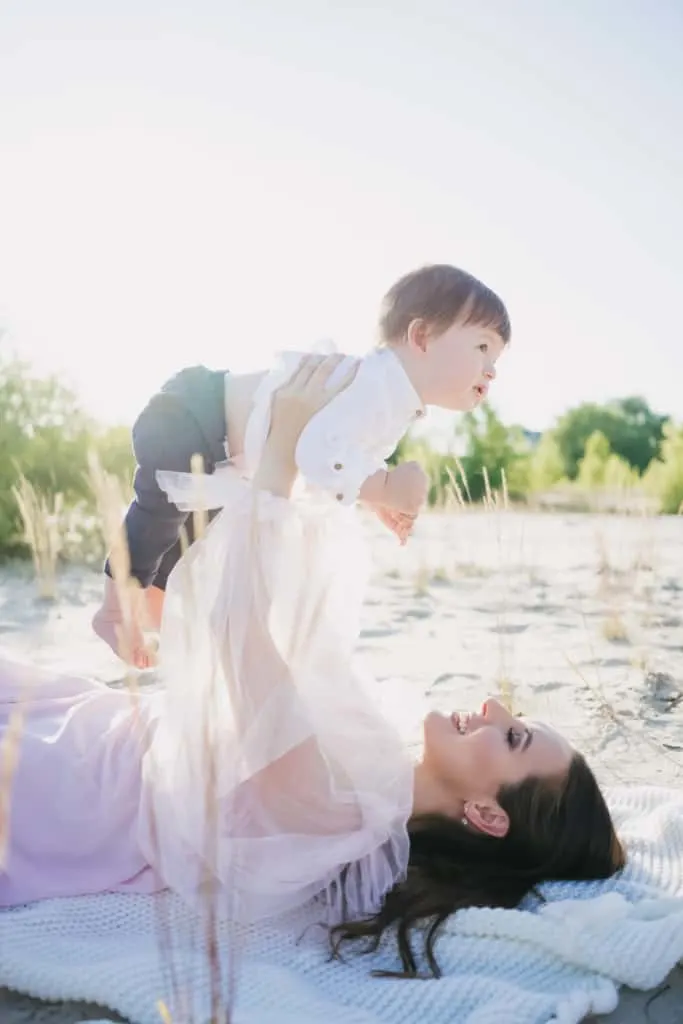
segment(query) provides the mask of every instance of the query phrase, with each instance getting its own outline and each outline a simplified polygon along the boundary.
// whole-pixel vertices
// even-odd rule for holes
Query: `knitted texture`
[[[291,1024],[317,1020],[329,1024],[408,1024],[420,1019],[433,1024],[574,1024],[590,1013],[609,1013],[617,1004],[620,984],[646,990],[658,986],[683,956],[683,792],[635,786],[611,790],[608,800],[629,853],[629,866],[621,876],[603,883],[551,884],[543,890],[550,903],[540,906],[529,899],[523,910],[474,909],[461,912],[448,923],[436,947],[443,978],[426,982],[370,977],[373,969],[397,969],[396,953],[389,941],[373,956],[348,956],[344,963],[329,961],[321,928],[307,926],[316,920],[315,907],[264,926],[238,928],[224,922],[218,929],[220,980],[212,974],[203,939],[206,927],[173,896],[110,895],[50,901],[0,913],[0,984],[43,999],[89,1001],[111,1008],[136,1024],[160,1024],[159,1001],[166,1003],[175,1024],[209,1024],[212,985],[234,993],[232,1024]]]

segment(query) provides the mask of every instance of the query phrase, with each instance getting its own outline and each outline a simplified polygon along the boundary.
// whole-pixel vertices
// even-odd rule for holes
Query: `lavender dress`
[[[116,891],[152,892],[163,886],[140,849],[138,822],[141,808],[142,758],[154,733],[161,694],[145,694],[135,704],[130,694],[84,678],[46,671],[0,653],[0,834],[4,848],[4,864],[0,856],[0,906],[10,906],[41,898]],[[9,726],[17,712],[20,717],[17,735]],[[18,758],[14,764],[7,747],[18,749]]]

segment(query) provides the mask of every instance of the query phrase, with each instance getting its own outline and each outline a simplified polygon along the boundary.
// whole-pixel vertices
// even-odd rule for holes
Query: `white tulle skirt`
[[[144,852],[166,883],[193,902],[210,893],[221,911],[246,922],[291,909],[323,894],[329,920],[359,917],[377,910],[385,893],[406,871],[409,848],[406,826],[412,807],[413,767],[404,742],[385,715],[354,661],[367,561],[360,526],[353,510],[336,509],[305,498],[290,501],[257,491],[230,466],[209,477],[159,474],[160,484],[181,508],[223,507],[219,515],[178,564],[168,583],[160,647],[161,667],[167,686],[167,706],[143,765]]]

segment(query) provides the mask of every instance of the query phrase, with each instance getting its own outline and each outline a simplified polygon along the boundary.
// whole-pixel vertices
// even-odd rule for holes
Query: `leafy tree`
[[[510,497],[521,497],[528,489],[529,459],[528,444],[520,427],[506,427],[490,405],[484,404],[477,411],[465,413],[456,433],[465,442],[465,451],[462,460],[468,480],[472,500],[479,500],[485,495],[487,475],[492,489],[500,488],[504,474]]]
[[[577,483],[582,487],[588,490],[592,490],[602,487],[604,483],[606,465],[611,454],[609,441],[601,431],[596,431],[589,436],[586,443],[584,456],[578,463]]]
[[[543,491],[551,488],[564,479],[565,467],[564,460],[558,444],[553,432],[549,431],[542,435],[538,444],[531,455],[529,465],[529,488],[534,491]]]
[[[639,478],[638,472],[624,459],[611,451],[609,442],[603,434],[597,431],[587,440],[584,457],[579,461],[577,484],[587,490],[596,490],[604,488],[610,490],[622,490],[635,486]]]
[[[104,466],[111,472],[129,478],[132,468],[129,433],[125,428],[99,429],[83,411],[75,394],[54,376],[39,379],[25,362],[0,353],[0,552],[9,553],[22,548],[22,524],[13,491],[22,473],[41,495],[62,496],[64,508],[82,505],[91,510],[95,507],[88,474],[88,451],[95,447]]]
[[[683,427],[668,423],[665,427],[660,457],[652,461],[643,478],[643,485],[646,491],[656,496],[659,500],[661,512],[672,514],[680,513],[683,509]]]
[[[642,398],[636,396],[618,400],[603,406],[590,403],[585,403],[569,411],[560,418],[553,432],[564,462],[564,474],[570,479],[576,479],[579,462],[583,457],[589,436],[599,431],[606,438],[613,453],[625,459],[628,464],[642,473],[654,457],[658,454],[663,435],[663,428],[668,418],[654,413]]]

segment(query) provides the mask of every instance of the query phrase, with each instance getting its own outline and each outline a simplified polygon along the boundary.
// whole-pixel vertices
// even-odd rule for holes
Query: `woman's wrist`
[[[264,447],[258,469],[254,478],[254,488],[262,490],[267,490],[277,496],[289,497],[297,474],[295,459],[291,444],[271,433]]]

